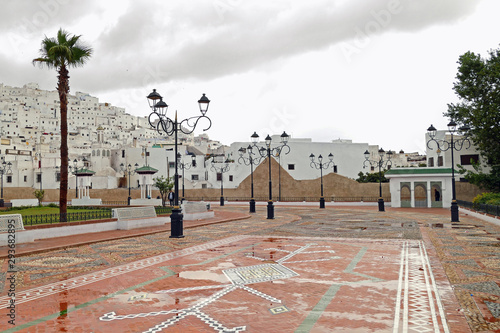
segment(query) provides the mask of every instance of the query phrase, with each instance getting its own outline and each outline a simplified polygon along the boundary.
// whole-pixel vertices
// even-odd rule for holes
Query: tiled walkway
[[[451,225],[448,210],[406,210],[390,209],[386,212],[377,212],[375,207],[338,207],[321,210],[315,207],[277,207],[274,220],[266,220],[263,208],[248,218],[247,207],[226,207],[219,210],[219,223],[184,229],[185,239],[170,239],[168,231],[97,242],[87,239],[85,244],[16,257],[15,288],[9,283],[8,260],[2,259],[0,330],[8,332],[396,332],[475,332],[499,330],[500,304],[500,274],[499,227],[462,215],[460,224]],[[15,327],[9,323],[9,291],[15,289]]]

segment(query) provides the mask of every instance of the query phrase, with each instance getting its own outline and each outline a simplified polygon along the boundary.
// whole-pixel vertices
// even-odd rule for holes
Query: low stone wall
[[[356,198],[363,197],[379,197],[379,183],[359,183],[352,179],[336,174],[330,173],[323,176],[325,198],[332,197]],[[320,178],[309,180],[295,180],[285,169],[281,167],[281,193],[282,197],[302,198],[307,197],[320,197]],[[267,197],[269,188],[267,162],[263,162],[254,170],[254,197]],[[104,202],[120,201],[126,203],[128,196],[128,188],[120,188],[116,189],[90,189],[91,198],[100,198]],[[458,200],[471,201],[478,194],[483,192],[477,186],[467,183],[457,182],[456,187]],[[33,188],[12,188],[6,187],[4,191],[4,200],[33,198]],[[224,188],[225,197],[249,197],[251,185],[250,175],[235,189]],[[216,198],[220,197],[220,188],[211,189],[186,189],[186,198],[195,197]],[[273,158],[272,163],[273,197],[279,193],[279,165]],[[45,190],[44,202],[59,202],[59,190]],[[390,192],[389,183],[382,183],[382,189],[384,196],[390,198]],[[140,198],[141,194],[140,189],[131,189],[131,198]],[[68,190],[68,200],[73,199],[75,194],[74,190]],[[158,190],[153,190],[151,197],[155,198],[160,194]]]

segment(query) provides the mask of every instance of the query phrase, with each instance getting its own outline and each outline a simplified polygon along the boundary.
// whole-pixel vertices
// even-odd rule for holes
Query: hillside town
[[[139,117],[128,114],[124,108],[100,102],[98,98],[82,92],[77,92],[68,99],[69,164],[73,171],[83,168],[94,172],[90,187],[94,189],[110,189],[127,186],[125,178],[127,172],[123,166],[148,166],[157,170],[155,176],[174,177],[174,137],[159,134],[149,123],[147,116]],[[2,160],[11,164],[11,172],[5,175],[4,187],[28,187],[46,189],[58,189],[60,158],[59,99],[56,91],[41,90],[36,83],[29,83],[21,87],[11,87],[0,83],[0,126],[1,140],[0,155]],[[184,170],[185,188],[219,188],[220,177],[224,177],[224,187],[235,188],[250,174],[250,168],[238,163],[239,148],[246,148],[252,142],[234,142],[227,146],[205,134],[197,135],[179,133],[181,163],[194,165]],[[296,180],[319,178],[318,172],[310,167],[309,154],[334,154],[332,170],[325,170],[325,174],[331,172],[353,179],[357,178],[359,172],[370,171],[363,168],[364,154],[367,150],[375,156],[380,147],[366,143],[354,143],[350,140],[339,139],[328,142],[315,142],[307,138],[291,138],[288,143],[291,152],[279,158],[280,165]],[[424,155],[400,151],[392,155],[392,166],[403,167],[417,166],[427,163]],[[211,156],[225,155],[231,166],[229,172],[221,174],[211,170]],[[139,175],[135,173],[131,175],[131,187],[139,187]],[[75,177],[72,173],[69,180],[70,188],[75,186]],[[273,142],[278,142],[280,136],[275,136]]]

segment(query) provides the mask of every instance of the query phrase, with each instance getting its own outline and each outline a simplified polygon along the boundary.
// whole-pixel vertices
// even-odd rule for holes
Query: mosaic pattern
[[[434,279],[429,261],[423,244],[420,241],[418,246],[411,246],[407,243],[403,244],[401,255],[400,272],[394,320],[394,332],[399,332],[399,327],[401,327],[403,332],[440,332],[441,328],[445,332],[449,332],[439,294]]]
[[[114,312],[107,313],[99,318],[102,321],[109,321],[127,319],[133,319],[154,316],[174,314],[175,315],[147,330],[143,333],[151,333],[161,331],[175,324],[188,316],[195,316],[217,332],[232,333],[242,332],[246,330],[246,326],[241,326],[229,328],[202,311],[203,308],[215,302],[227,294],[238,289],[243,290],[253,295],[257,296],[273,303],[283,303],[281,300],[250,287],[246,284],[254,284],[271,281],[278,279],[283,279],[292,278],[299,275],[297,273],[281,264],[286,262],[290,259],[297,255],[307,253],[323,254],[324,253],[332,253],[335,251],[320,251],[306,252],[305,250],[316,245],[314,242],[300,247],[296,250],[291,252],[285,250],[288,254],[281,259],[277,260],[278,264],[266,264],[222,270],[226,277],[231,281],[232,285],[217,285],[159,291],[159,293],[169,293],[222,288],[222,289],[209,297],[204,299],[185,309],[180,309],[123,315],[118,315]],[[283,313],[286,307],[282,308],[276,308],[274,314],[279,312]]]
[[[428,228],[422,228],[422,232],[426,234],[432,243],[450,281],[453,287],[455,294],[472,332],[493,331],[500,331],[500,241],[500,226],[479,220],[461,216],[461,223],[448,223],[446,218],[442,218],[430,216],[427,222],[441,220],[442,228],[436,228],[431,224],[427,224]]]

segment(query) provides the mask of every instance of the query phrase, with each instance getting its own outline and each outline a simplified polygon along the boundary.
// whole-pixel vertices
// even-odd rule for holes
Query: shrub
[[[500,205],[500,193],[493,193],[487,192],[489,193],[483,193],[477,196],[473,199],[473,205],[476,209],[481,204],[496,205]]]

